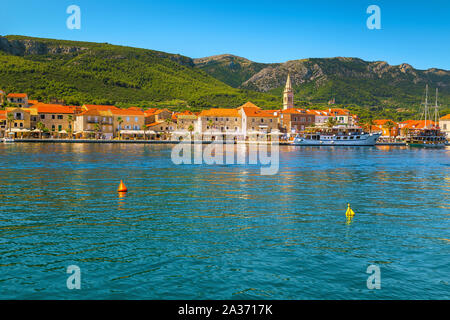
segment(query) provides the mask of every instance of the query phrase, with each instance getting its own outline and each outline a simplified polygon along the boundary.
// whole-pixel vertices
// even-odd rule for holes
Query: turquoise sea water
[[[363,148],[329,147],[280,147],[280,170],[276,176],[260,176],[259,167],[252,165],[174,165],[170,160],[171,145],[44,144],[0,144],[0,299],[450,299],[450,149],[434,150],[383,147]],[[70,264],[81,267],[81,290],[68,290],[66,269]],[[381,269],[381,290],[367,289],[367,267],[373,264]],[[353,223],[346,224],[345,212],[348,201],[356,213]],[[116,191],[121,178],[129,188],[128,194],[121,199]]]

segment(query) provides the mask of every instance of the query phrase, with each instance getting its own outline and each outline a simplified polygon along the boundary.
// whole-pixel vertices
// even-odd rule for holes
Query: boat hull
[[[415,143],[410,143],[406,144],[410,147],[425,148],[445,148],[446,146],[446,144],[444,143],[435,143],[431,144]]]
[[[319,140],[313,140],[309,139],[299,138],[294,139],[292,145],[297,146],[375,146],[376,143],[381,134],[377,133],[367,134],[360,135],[360,139],[343,140],[341,136],[339,140],[337,137],[332,137],[322,138]]]

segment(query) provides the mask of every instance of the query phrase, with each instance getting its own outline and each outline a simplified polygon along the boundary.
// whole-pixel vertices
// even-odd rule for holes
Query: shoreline
[[[15,139],[14,142],[17,143],[67,143],[71,144],[78,143],[85,143],[116,144],[177,144],[181,142],[177,141],[165,140],[120,140],[80,139]],[[382,142],[380,143],[376,143],[375,146],[406,146],[406,142]],[[260,142],[244,141],[243,141],[233,143],[235,144],[245,144],[262,143]],[[210,144],[214,141],[193,141],[189,143],[192,143]],[[291,146],[291,142],[281,141],[277,144]],[[188,141],[184,141],[185,144]],[[271,144],[269,141],[267,144]]]

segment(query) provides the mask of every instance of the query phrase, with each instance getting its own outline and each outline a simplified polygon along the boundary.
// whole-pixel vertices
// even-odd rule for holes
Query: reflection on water
[[[280,172],[273,176],[261,176],[257,165],[173,165],[170,159],[171,150],[169,145],[96,144],[13,144],[0,147],[0,298],[59,299],[149,298],[158,299],[250,299],[254,298],[311,299],[373,298],[388,299],[449,298],[449,261],[450,150],[424,150],[399,147],[355,148],[347,147],[280,147]],[[66,267],[73,264],[80,266],[82,274],[82,291],[69,291],[66,286]],[[380,265],[382,290],[368,291],[366,268],[372,264]],[[127,194],[117,194],[117,184],[122,178],[129,189]],[[345,216],[348,201],[356,213],[354,220],[348,221]]]

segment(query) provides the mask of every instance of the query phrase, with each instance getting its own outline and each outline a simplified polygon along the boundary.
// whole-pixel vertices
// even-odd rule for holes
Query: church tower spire
[[[294,93],[292,87],[291,79],[290,78],[290,74],[288,74],[288,75],[285,88],[283,94],[283,109],[285,110],[287,109],[294,108]]]

